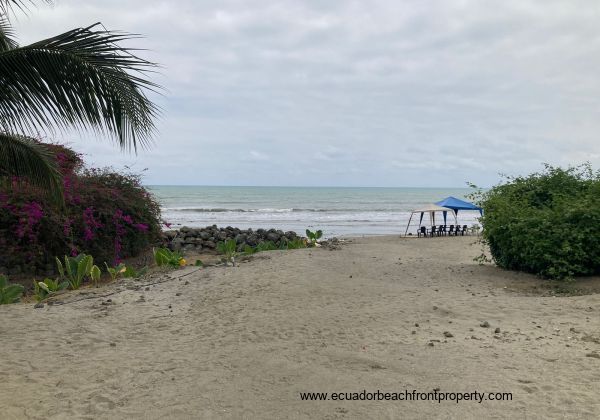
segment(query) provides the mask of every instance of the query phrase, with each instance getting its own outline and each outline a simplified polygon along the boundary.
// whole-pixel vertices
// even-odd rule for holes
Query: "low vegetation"
[[[159,248],[153,250],[154,258],[156,265],[160,267],[164,266],[177,267],[185,265],[186,261],[180,253],[176,251],[172,251],[166,248]]]
[[[40,302],[50,297],[60,291],[69,288],[69,282],[65,281],[62,282],[58,279],[55,280],[47,278],[43,281],[34,281],[34,296],[36,301]]]
[[[320,230],[313,232],[308,229],[306,229],[306,234],[309,241],[312,246],[315,246],[317,242],[322,236],[322,231]]]
[[[549,279],[567,279],[577,276],[600,274],[600,172],[594,172],[589,164],[565,169],[548,166],[541,172],[524,177],[509,178],[505,182],[477,195],[479,204],[483,209],[483,238],[489,247],[493,259],[498,266],[508,269],[529,272]]]
[[[21,298],[23,294],[24,288],[22,285],[16,284],[9,284],[6,276],[0,275],[0,304],[9,304],[18,302]]]
[[[237,244],[234,239],[230,239],[226,241],[222,241],[217,244],[217,251],[224,255],[224,261],[226,265],[230,262],[235,266],[235,258],[238,254],[237,249]]]

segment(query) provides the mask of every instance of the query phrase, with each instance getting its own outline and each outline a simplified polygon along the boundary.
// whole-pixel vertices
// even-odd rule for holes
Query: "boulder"
[[[258,240],[259,240],[258,236],[254,234],[250,234],[246,239],[246,243],[251,246],[255,246],[258,244]]]
[[[267,241],[278,242],[280,238],[280,235],[275,232],[269,232],[266,236]]]
[[[163,234],[168,240],[172,240],[173,239],[177,236],[178,232],[179,231],[174,230],[170,230],[168,231],[164,231]]]
[[[184,240],[181,238],[178,237],[174,239],[169,243],[169,249],[171,249],[173,251],[180,251],[182,248],[184,244]]]
[[[241,244],[245,243],[247,238],[246,234],[241,233],[235,236],[236,245],[237,244]]]

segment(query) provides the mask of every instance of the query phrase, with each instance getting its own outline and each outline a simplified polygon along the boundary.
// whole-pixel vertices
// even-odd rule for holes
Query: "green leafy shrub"
[[[297,249],[306,248],[307,246],[306,240],[302,238],[294,238],[296,239],[289,240],[285,242],[286,248],[287,249]]]
[[[0,247],[3,251],[0,255],[0,267],[18,267],[27,274],[45,273],[48,266],[52,266],[56,255],[76,255],[82,253],[94,255],[98,261],[116,265],[124,258],[135,256],[161,240],[160,205],[142,185],[140,175],[125,173],[118,173],[110,169],[86,169],[79,154],[63,146],[48,144],[60,169],[64,188],[64,205],[52,200],[38,187],[27,184],[26,180],[15,179],[11,182],[0,182]]]
[[[128,268],[122,263],[121,263],[115,267],[109,267],[107,263],[105,261],[105,264],[107,271],[111,277],[111,280],[114,281],[120,277],[125,271]]]
[[[100,268],[96,265],[93,265],[90,270],[89,276],[94,283],[95,287],[98,287],[98,282],[101,276],[101,272]]]
[[[246,255],[251,255],[257,252],[269,251],[276,250],[285,250],[305,248],[307,247],[306,239],[302,238],[298,238],[290,240],[286,239],[282,239],[279,248],[275,243],[271,241],[260,242],[257,246],[253,247],[246,244],[243,249],[243,253]]]
[[[61,281],[57,279],[54,280],[47,278],[42,281],[34,281],[34,296],[39,303],[57,292],[66,289],[69,285],[68,281],[59,282]]]
[[[547,165],[543,172],[524,177],[508,178],[507,182],[496,186],[488,191],[479,194],[479,203],[483,210],[483,239],[488,245],[493,259],[500,267],[534,273],[546,278],[563,279],[574,276],[600,274],[600,172],[594,173],[589,164],[573,168],[563,169]]]
[[[18,302],[22,296],[24,289],[23,285],[15,284],[9,284],[6,276],[0,275],[0,304],[10,304]]]
[[[159,267],[164,266],[178,267],[184,265],[186,261],[180,253],[175,251],[172,251],[166,248],[159,248],[153,250],[155,262]]]
[[[61,259],[56,258],[56,262],[59,274],[62,279],[66,279],[73,290],[78,290],[86,277],[90,277],[93,264],[93,257],[82,253],[74,257],[64,256],[64,266],[60,260]]]
[[[276,244],[274,242],[270,241],[263,241],[265,242],[261,242],[254,248],[255,252],[259,252],[277,250],[278,248]]]
[[[126,266],[125,269],[122,274],[124,278],[130,278],[137,279],[141,277],[147,273],[148,269],[148,267],[143,267],[139,269],[136,269],[132,266]]]
[[[225,264],[232,261],[232,265],[235,266],[235,258],[237,255],[237,244],[234,239],[230,239],[226,241],[222,241],[217,244],[217,251],[225,256]]]
[[[314,232],[313,232],[308,229],[306,229],[306,234],[311,246],[315,246],[317,242],[322,236],[322,230],[318,230]]]

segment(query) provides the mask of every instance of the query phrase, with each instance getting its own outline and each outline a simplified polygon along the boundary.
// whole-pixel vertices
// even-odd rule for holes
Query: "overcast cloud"
[[[139,170],[147,168],[145,181],[150,184],[251,185],[432,186],[463,186],[466,180],[485,186],[498,182],[498,173],[522,174],[539,169],[542,162],[564,165],[588,160],[600,167],[600,81],[600,1],[505,0],[277,1],[226,0],[210,1],[94,0],[56,0],[54,7],[40,5],[15,23],[22,44],[100,21],[108,28],[144,34],[147,38],[128,44],[150,49],[144,56],[163,65],[162,73],[153,79],[167,88],[164,97],[155,98],[163,109],[154,147],[135,156],[121,154],[112,143],[75,134],[58,136],[87,154],[87,161],[96,165],[130,165]]]

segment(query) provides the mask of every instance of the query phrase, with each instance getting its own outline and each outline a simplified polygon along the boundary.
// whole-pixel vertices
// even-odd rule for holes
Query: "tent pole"
[[[405,235],[404,236],[408,235],[407,234],[408,229],[410,225],[412,218],[414,214],[414,212],[411,212],[411,216],[410,217],[405,231]]]

